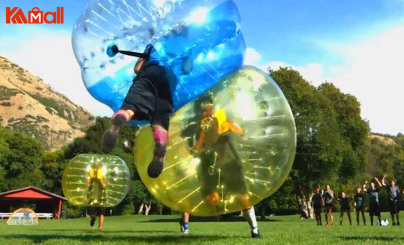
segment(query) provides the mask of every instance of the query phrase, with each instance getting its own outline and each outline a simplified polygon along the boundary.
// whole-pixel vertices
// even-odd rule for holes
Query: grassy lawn
[[[110,217],[106,216],[104,230],[100,232],[95,228],[89,226],[89,218],[58,220],[41,220],[40,226],[8,226],[5,220],[0,220],[0,245],[39,244],[168,244],[253,244],[386,244],[404,244],[404,225],[397,227],[390,226],[386,227],[369,226],[348,226],[346,219],[343,227],[338,224],[333,227],[317,227],[314,220],[301,220],[296,216],[290,216],[268,217],[267,221],[259,222],[259,226],[263,239],[251,239],[248,224],[243,221],[227,222],[205,221],[195,221],[190,224],[191,234],[185,236],[179,231],[178,216],[130,216]],[[384,213],[382,217],[386,219],[388,214]],[[336,219],[340,215],[336,214]]]

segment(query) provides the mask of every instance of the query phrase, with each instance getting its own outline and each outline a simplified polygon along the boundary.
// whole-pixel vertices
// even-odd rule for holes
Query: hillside
[[[369,137],[371,143],[379,142],[384,145],[394,145],[396,144],[395,140],[390,137],[385,136],[376,134],[371,134]]]
[[[0,57],[0,125],[14,131],[19,132],[33,137],[39,140],[43,145],[45,149],[57,149],[71,142],[74,138],[79,137],[84,135],[84,131],[94,122],[94,118],[88,111],[72,102],[65,96],[57,92],[53,91],[51,87],[43,83],[43,81],[26,70],[4,58]]]

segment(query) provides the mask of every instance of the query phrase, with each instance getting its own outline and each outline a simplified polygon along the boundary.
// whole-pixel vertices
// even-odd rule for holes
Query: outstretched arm
[[[368,182],[369,181],[365,180],[362,187],[362,191],[366,192],[367,191],[366,186],[368,183]]]
[[[381,186],[382,188],[382,185],[377,177],[374,177],[374,181],[375,179],[376,181],[380,188]]]
[[[387,175],[388,174],[384,174],[382,180],[381,184],[382,186],[386,186],[385,180]]]

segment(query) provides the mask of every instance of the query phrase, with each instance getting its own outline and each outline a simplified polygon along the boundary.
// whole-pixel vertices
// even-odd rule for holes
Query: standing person
[[[375,176],[374,181],[373,180],[370,184],[370,188],[368,189],[366,189],[366,184],[369,182],[365,181],[364,188],[366,191],[369,197],[369,212],[371,225],[373,225],[373,220],[374,216],[377,216],[378,217],[378,221],[377,225],[381,225],[381,221],[380,206],[378,197],[379,193],[379,188],[376,188],[375,182],[380,186],[378,187],[382,187],[382,186],[379,180]]]
[[[365,209],[365,200],[364,189],[360,187],[359,186],[356,190],[356,193],[354,197],[354,203],[356,214],[357,225],[359,225],[359,217],[361,213],[362,217],[362,218],[364,226],[366,226]]]
[[[389,195],[389,207],[392,220],[392,224],[393,226],[397,225],[399,226],[400,225],[399,218],[399,199],[400,191],[394,180],[391,180],[389,185],[386,185],[385,181],[386,175],[387,174],[385,174],[382,179],[382,184],[386,189]],[[396,216],[397,223],[395,222],[395,218]]]
[[[316,221],[318,226],[321,226],[322,224],[321,216],[321,212],[323,200],[322,195],[320,191],[320,187],[318,186],[317,186],[314,192],[313,194],[312,192],[312,205],[314,212]]]
[[[322,196],[324,200],[324,207],[325,213],[326,225],[328,228],[329,222],[328,223],[330,217],[330,224],[332,228],[334,225],[334,219],[332,211],[333,209],[333,202],[334,194],[332,190],[331,189],[329,184],[327,184],[326,187],[326,192],[325,190]]]
[[[105,175],[103,172],[104,165],[102,163],[98,163],[91,166],[90,169],[89,174],[86,179],[85,183],[88,188],[88,192],[85,199],[88,204],[92,206],[104,205],[106,200],[106,188],[108,184],[106,180]],[[104,218],[105,209],[100,207],[91,207],[87,209],[87,214],[91,217],[90,226],[93,227],[95,223],[97,217],[99,218],[98,225],[98,229],[102,231]]]
[[[103,172],[104,165],[101,163],[98,163],[91,165],[89,173],[86,179],[85,183],[88,188],[88,190],[87,194],[85,198],[85,201],[88,206],[95,206],[104,205],[106,200],[106,192],[107,182],[105,176]]]
[[[339,198],[336,200],[340,201],[341,206],[340,219],[340,225],[342,225],[344,212],[346,212],[349,220],[350,225],[352,225],[351,214],[350,203],[353,198],[349,197],[346,196],[345,192],[341,192],[341,194]]]
[[[213,99],[210,97],[205,97],[200,102],[200,106],[201,112],[195,137],[196,141],[192,147],[193,152],[197,154],[201,161],[197,173],[200,182],[202,195],[206,202],[213,208],[222,208],[221,200],[229,195],[235,197],[235,201],[239,203],[243,208],[243,215],[251,229],[251,236],[258,239],[260,236],[254,208],[251,204],[245,176],[244,167],[240,157],[237,144],[235,138],[244,136],[244,129],[228,119],[226,113],[223,109],[215,111]],[[219,182],[222,188],[226,188],[226,194],[219,190]]]

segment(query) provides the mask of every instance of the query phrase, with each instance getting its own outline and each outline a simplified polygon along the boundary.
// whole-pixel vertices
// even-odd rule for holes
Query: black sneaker
[[[397,222],[397,226],[400,226],[400,222]]]
[[[120,128],[125,125],[126,121],[127,123],[125,116],[123,115],[118,114],[113,118],[111,122],[111,126],[104,134],[102,140],[102,151],[105,153],[110,153],[115,147],[118,141],[119,133]],[[116,128],[113,132],[112,127]]]
[[[95,223],[96,219],[95,218],[91,218],[90,222],[90,226],[93,227]]]
[[[154,157],[152,161],[148,167],[148,173],[149,177],[154,178],[155,178],[159,177],[162,172],[163,168],[163,163],[166,152],[166,146],[159,143],[156,143],[154,151]]]
[[[257,234],[256,232],[255,234],[252,230],[251,232],[251,237],[254,238],[261,238],[261,236],[258,230]]]
[[[394,226],[396,226],[396,223],[394,222],[391,224]]]

